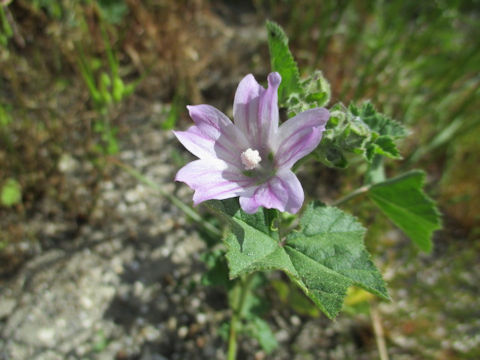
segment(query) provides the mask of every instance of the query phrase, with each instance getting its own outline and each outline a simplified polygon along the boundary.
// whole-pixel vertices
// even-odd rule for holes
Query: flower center
[[[243,164],[246,170],[252,170],[258,167],[258,166],[262,159],[261,158],[258,151],[257,150],[253,150],[249,147],[246,151],[242,152],[241,157],[242,164]]]

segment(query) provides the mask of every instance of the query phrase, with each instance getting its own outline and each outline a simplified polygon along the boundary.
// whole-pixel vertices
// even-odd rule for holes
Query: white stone
[[[301,324],[301,320],[297,315],[296,317],[295,315],[290,318],[290,322],[295,326],[299,326]]]
[[[12,299],[4,298],[3,298],[0,303],[0,318],[2,318],[8,316],[16,306],[16,301]]]
[[[38,335],[38,339],[44,343],[45,345],[49,346],[53,344],[55,336],[55,332],[54,329],[50,328],[43,328],[39,330]]]
[[[88,297],[86,296],[84,296],[80,298],[80,302],[83,307],[87,309],[91,309],[93,305],[93,304],[92,300]]]
[[[60,159],[58,163],[58,168],[61,172],[66,173],[70,173],[74,171],[78,168],[78,163],[71,155],[67,154],[63,154]]]
[[[185,326],[183,326],[179,328],[178,332],[178,336],[181,338],[185,338],[187,336],[188,332],[188,328]]]
[[[204,324],[205,324],[207,320],[207,316],[203,313],[199,313],[196,315],[196,319],[198,323],[203,325]]]

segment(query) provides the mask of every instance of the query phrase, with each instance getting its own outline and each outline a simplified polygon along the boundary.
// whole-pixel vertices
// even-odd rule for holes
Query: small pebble
[[[187,336],[188,332],[188,328],[185,326],[183,326],[179,328],[178,332],[178,336],[181,338],[185,338]]]

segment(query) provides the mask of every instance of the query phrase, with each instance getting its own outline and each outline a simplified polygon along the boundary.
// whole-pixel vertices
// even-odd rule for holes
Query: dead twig
[[[370,313],[376,341],[380,360],[389,360],[388,353],[385,340],[384,333],[381,321],[380,315],[377,308],[375,304],[372,304],[370,308]]]

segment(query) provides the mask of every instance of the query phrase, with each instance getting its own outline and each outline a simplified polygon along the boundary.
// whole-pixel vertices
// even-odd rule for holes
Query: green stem
[[[115,56],[114,52],[110,43],[109,37],[103,21],[103,19],[100,15],[100,20],[99,22],[100,26],[101,34],[104,44],[108,62],[111,71],[112,79],[114,79],[118,77],[118,62]],[[98,13],[101,14],[100,10]]]
[[[207,232],[214,237],[221,237],[222,235],[221,231],[209,223],[204,220],[199,213],[189,206],[184,203],[178,198],[174,195],[170,193],[165,191],[157,184],[150,179],[149,179],[133,168],[113,157],[109,157],[108,160],[112,163],[116,165],[121,168],[134,177],[143,183],[156,191],[161,195],[167,198],[172,204],[176,206],[181,210],[192,220],[198,224]]]
[[[237,329],[239,321],[241,321],[242,314],[245,301],[250,290],[250,285],[253,278],[253,273],[249,273],[246,277],[241,279],[240,292],[238,297],[237,304],[233,309],[233,313],[230,325],[229,339],[228,344],[228,353],[227,360],[236,360],[237,350]]]
[[[374,157],[365,175],[365,181],[363,181],[367,184],[373,184],[384,181],[386,177],[385,172],[384,164],[384,160],[382,156],[380,155],[374,155]]]
[[[368,184],[357,189],[343,197],[335,201],[330,205],[334,206],[338,206],[347,202],[352,199],[369,191],[370,187]]]
[[[278,235],[278,240],[281,244],[282,241],[283,233],[282,221],[281,212],[277,210],[275,210],[276,214],[276,219],[277,223],[276,223]]]
[[[13,33],[13,31],[8,21],[3,5],[0,5],[0,18],[2,25],[3,32],[4,32],[7,37],[8,38],[12,37]]]
[[[228,355],[227,359],[230,360],[235,360],[237,351],[236,330],[238,320],[238,316],[235,312],[234,313],[231,320],[229,336],[228,347]]]

